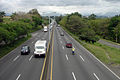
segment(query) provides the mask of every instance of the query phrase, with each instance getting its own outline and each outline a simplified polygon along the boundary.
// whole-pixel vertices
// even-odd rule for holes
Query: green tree
[[[81,35],[80,33],[79,37],[81,40],[85,40],[85,41],[90,43],[90,42],[94,43],[99,40],[98,36],[96,36],[95,31],[91,29],[86,27],[87,28],[82,28],[81,31]]]
[[[6,29],[0,27],[0,37],[2,40],[0,41],[4,41],[7,45],[10,41],[10,36],[9,38],[10,34]]]
[[[96,19],[96,15],[95,14],[91,14],[88,18],[94,20]]]
[[[35,26],[36,28],[38,25],[42,25],[42,19],[38,17],[34,16],[32,18],[33,22],[34,20]]]
[[[110,40],[115,41],[116,41],[115,38],[116,40],[115,36],[114,29],[118,24],[120,21],[120,17],[116,16],[114,17],[112,17],[109,24],[108,29],[108,33],[109,31],[108,35]]]
[[[115,41],[118,42],[120,38],[119,35],[120,37],[120,23],[114,28],[113,32],[115,33]]]
[[[69,17],[66,23],[66,27],[72,32],[75,34],[79,34],[79,30],[83,27],[84,27],[88,26],[83,22],[83,19],[78,16],[74,15],[73,15]]]
[[[1,12],[0,13],[0,22],[3,22],[3,16],[5,16],[5,12],[3,11]]]

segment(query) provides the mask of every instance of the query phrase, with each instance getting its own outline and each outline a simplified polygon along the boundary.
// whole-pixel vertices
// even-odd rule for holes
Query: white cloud
[[[40,13],[47,12],[45,13],[54,12],[62,14],[65,14],[75,12],[79,12],[83,14],[83,15],[87,15],[93,13],[100,15],[107,15],[107,13],[111,13],[111,15],[119,14],[120,12],[120,1],[118,0],[0,0],[0,10],[4,10],[7,13],[11,13],[19,11],[29,12],[28,11],[33,8],[39,9],[38,10]],[[112,2],[110,1],[114,1],[114,3]]]

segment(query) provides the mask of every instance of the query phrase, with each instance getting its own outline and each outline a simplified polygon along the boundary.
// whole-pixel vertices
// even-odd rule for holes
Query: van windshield
[[[36,49],[44,49],[44,47],[42,46],[36,46]]]

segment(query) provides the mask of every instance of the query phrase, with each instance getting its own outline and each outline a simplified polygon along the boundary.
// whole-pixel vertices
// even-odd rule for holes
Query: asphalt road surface
[[[53,58],[53,62],[52,79],[55,80],[120,80],[120,78],[116,75],[102,63],[96,58],[88,51],[75,40],[70,36],[60,27],[58,28],[56,28],[54,34],[54,43]],[[73,42],[72,43],[75,48],[75,55],[72,55],[72,53],[71,48],[66,48],[65,44],[66,44],[67,41]],[[60,36],[61,31],[62,32],[64,33],[64,36]]]
[[[42,58],[34,58],[33,52],[34,48],[34,45],[36,41],[43,38],[48,40],[48,32],[43,32],[43,30],[39,30],[41,31],[38,31],[32,34],[32,38],[28,40],[20,46],[16,48],[16,49],[12,51],[6,56],[1,59],[0,60],[0,80],[38,80],[40,79],[40,75],[42,70],[44,59],[45,58],[40,57]],[[21,47],[22,45],[26,45],[30,46],[31,52],[29,55],[21,55],[20,53]]]
[[[50,59],[51,61],[49,67],[50,65],[50,73],[49,71],[50,76],[46,79],[59,80],[120,80],[120,78],[116,75],[108,68],[81,45],[63,30],[61,27],[57,28],[55,26],[54,33],[53,41],[51,48],[52,49],[50,53],[51,53],[51,57]],[[27,41],[20,46],[16,48],[16,49],[12,51],[6,56],[1,59],[0,60],[0,80],[40,80],[40,77],[43,66],[44,60],[44,58],[35,58],[33,57],[34,43],[38,40],[44,38],[48,40],[48,32],[43,32],[43,29],[32,34],[32,38]],[[31,53],[28,55],[21,55],[20,53],[20,49],[22,45],[29,45],[31,49]],[[65,44],[66,44],[67,41],[73,42],[72,43],[75,48],[75,55],[72,55],[71,50],[71,48],[66,48]],[[64,33],[64,36],[60,36],[61,31],[62,32]]]

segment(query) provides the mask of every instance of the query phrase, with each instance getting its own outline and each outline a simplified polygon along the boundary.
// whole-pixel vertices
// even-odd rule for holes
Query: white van
[[[36,57],[37,56],[41,56],[42,54],[44,57],[47,50],[47,41],[45,40],[38,40],[35,44],[34,56]]]
[[[48,30],[47,26],[44,26],[44,32],[47,32]]]

